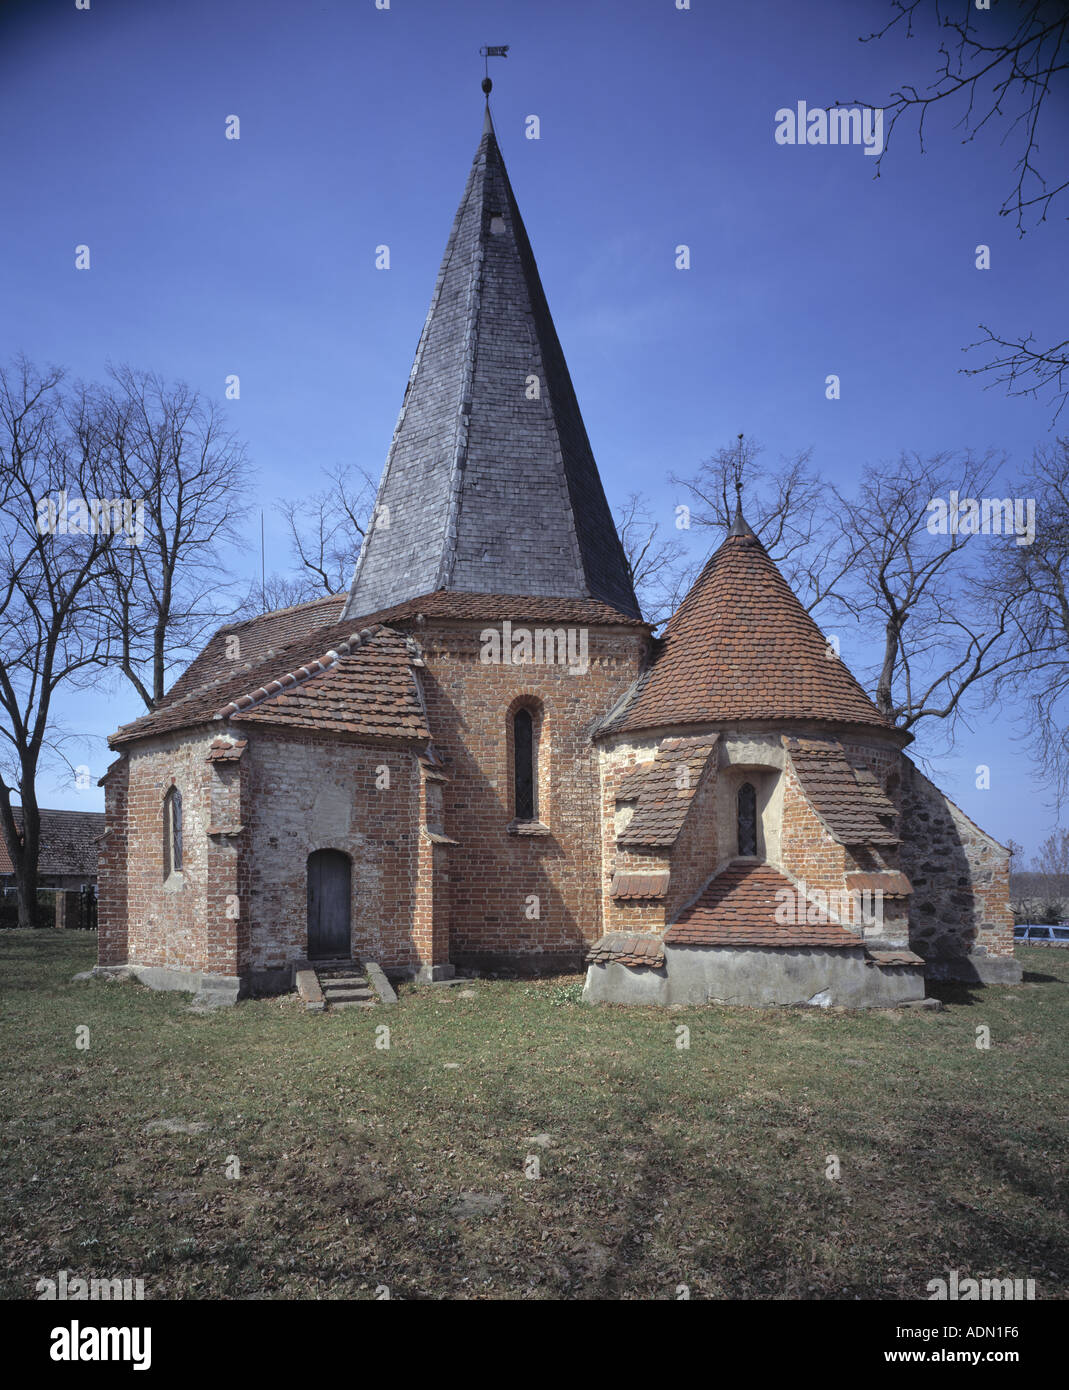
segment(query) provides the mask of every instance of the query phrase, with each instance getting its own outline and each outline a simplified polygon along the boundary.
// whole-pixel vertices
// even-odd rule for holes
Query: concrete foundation
[[[586,1002],[658,1005],[701,1005],[713,1003],[762,1007],[792,1005],[827,1007],[895,1007],[923,999],[925,988],[923,965],[889,965],[870,960],[862,948],[825,950],[809,948],[713,947],[665,947],[665,967],[661,970],[625,967],[617,962],[589,966],[583,997]]]

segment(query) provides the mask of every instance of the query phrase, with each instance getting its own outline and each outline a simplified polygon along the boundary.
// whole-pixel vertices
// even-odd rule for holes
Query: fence
[[[37,927],[95,931],[97,927],[97,900],[95,890],[91,884],[77,890],[39,889],[37,896]],[[0,929],[18,927],[18,907],[15,892],[11,889],[0,894]]]

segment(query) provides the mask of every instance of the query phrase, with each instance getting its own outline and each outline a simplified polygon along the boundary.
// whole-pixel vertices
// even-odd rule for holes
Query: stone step
[[[372,1009],[378,1007],[378,1002],[375,998],[371,1000],[352,1000],[330,1001],[330,1007],[331,1011],[338,1009],[351,1008]]]
[[[340,989],[362,989],[371,992],[371,986],[365,977],[357,976],[326,978],[320,977],[320,987],[325,991]]]
[[[328,988],[324,990],[324,998],[329,1007],[339,1003],[356,1002],[376,1003],[377,999],[374,993],[368,990],[343,988],[335,989]]]

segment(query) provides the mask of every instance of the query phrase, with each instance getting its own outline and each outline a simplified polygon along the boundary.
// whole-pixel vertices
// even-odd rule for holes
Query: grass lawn
[[[93,960],[96,938],[85,933],[0,932],[4,1061],[0,1111],[6,1143],[2,1182],[2,1296],[31,1299],[39,1276],[143,1277],[147,1298],[370,1298],[384,1285],[393,1297],[675,1298],[681,1284],[696,1298],[926,1298],[926,1282],[956,1268],[965,1276],[1035,1278],[1037,1299],[1067,1296],[1065,1216],[1059,1205],[1066,1145],[1067,951],[1020,947],[1026,982],[1018,987],[944,987],[944,1013],[591,1008],[577,1003],[578,979],[406,990],[395,1008],[311,1016],[294,999],[250,1001],[215,1014],[191,1014],[188,997],[125,983],[71,983]],[[388,1024],[390,1049],[376,1048],[376,1028]],[[975,1046],[978,1026],[990,1028],[990,1049]],[[690,1028],[689,1050],[676,1047],[678,1026]],[[76,1028],[89,1028],[89,1049],[76,1048]],[[839,1158],[839,1179],[825,1176],[829,1154]]]

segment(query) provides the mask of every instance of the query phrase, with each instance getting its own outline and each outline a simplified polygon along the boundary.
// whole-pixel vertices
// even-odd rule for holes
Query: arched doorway
[[[350,907],[351,901],[351,865],[349,857],[339,850],[322,849],[309,854],[307,862],[307,947],[309,960],[349,958],[351,953]]]

